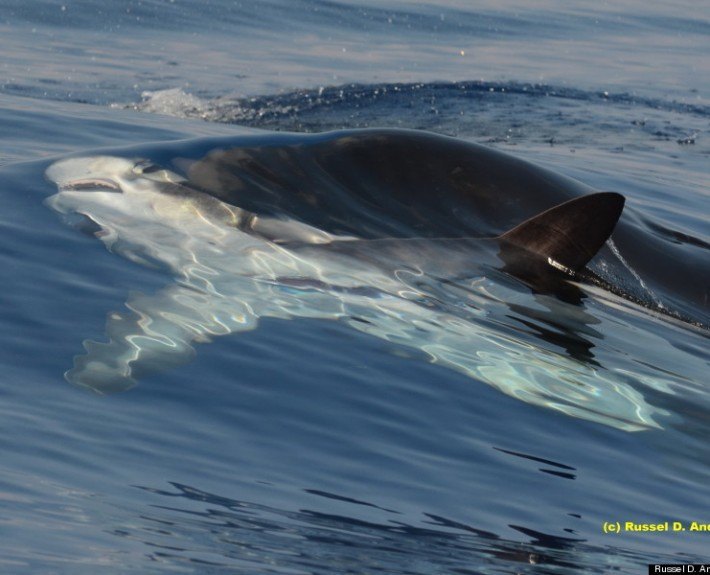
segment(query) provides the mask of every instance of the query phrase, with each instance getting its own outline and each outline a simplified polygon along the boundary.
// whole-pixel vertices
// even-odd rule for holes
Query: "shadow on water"
[[[115,535],[141,541],[152,549],[148,554],[153,560],[165,564],[196,564],[207,573],[236,568],[255,573],[325,573],[322,566],[329,565],[327,573],[379,572],[392,574],[459,573],[463,574],[515,572],[534,573],[577,573],[580,569],[621,568],[644,568],[648,562],[661,560],[622,549],[589,545],[569,528],[570,537],[555,536],[536,530],[533,526],[509,525],[510,529],[521,534],[521,539],[513,539],[432,513],[423,513],[421,524],[413,525],[401,520],[397,511],[333,493],[307,489],[303,491],[318,498],[358,507],[372,508],[381,519],[362,519],[342,514],[303,509],[291,511],[222,496],[179,483],[171,483],[172,490],[138,487],[165,501],[153,504],[142,514],[138,526],[114,531]],[[571,469],[564,465],[544,460],[546,464]],[[580,516],[571,513],[572,521]]]

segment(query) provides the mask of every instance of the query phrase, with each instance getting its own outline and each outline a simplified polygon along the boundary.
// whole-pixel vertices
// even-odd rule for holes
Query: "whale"
[[[485,146],[424,132],[376,129],[309,135],[283,134],[180,142],[62,159],[50,165],[45,175],[58,189],[45,203],[77,228],[100,240],[108,250],[139,264],[162,269],[172,281],[157,294],[131,294],[126,311],[109,313],[104,341],[87,340],[65,379],[102,394],[126,390],[151,374],[163,373],[194,358],[198,345],[229,334],[255,329],[262,318],[336,320],[366,334],[419,351],[423,358],[479,380],[523,401],[630,431],[658,427],[657,411],[629,381],[650,382],[648,374],[625,371],[622,378],[605,367],[595,351],[601,337],[591,300],[613,307],[628,306],[698,330],[708,329],[708,247],[700,241],[645,231],[641,217],[627,211],[623,194],[597,189]],[[526,334],[504,327],[512,313]],[[657,388],[669,383],[653,380]]]

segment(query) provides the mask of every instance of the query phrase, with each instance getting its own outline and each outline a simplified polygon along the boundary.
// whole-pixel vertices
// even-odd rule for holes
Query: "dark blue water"
[[[103,341],[110,318],[131,316],[127,305],[171,287],[171,275],[109,253],[99,240],[68,226],[42,202],[58,189],[43,176],[48,165],[67,154],[152,153],[166,160],[178,149],[197,155],[207,137],[239,141],[262,130],[309,131],[385,126],[431,130],[496,147],[592,186],[626,194],[628,218],[693,258],[707,258],[709,205],[708,10],[698,4],[651,6],[630,1],[604,8],[575,2],[562,6],[444,1],[418,4],[392,0],[383,3],[305,2],[229,3],[131,2],[113,6],[90,2],[5,2],[0,9],[0,197],[0,261],[4,286],[0,301],[0,438],[0,568],[6,573],[500,573],[645,572],[648,562],[706,561],[710,532],[603,533],[604,522],[710,522],[709,464],[708,330],[615,297],[594,292],[579,318],[603,370],[581,370],[584,386],[539,365],[540,353],[555,350],[539,338],[495,340],[517,360],[503,363],[490,345],[490,334],[505,334],[517,316],[492,303],[487,308],[500,328],[481,332],[482,321],[461,316],[488,363],[461,354],[463,370],[409,345],[328,318],[263,315],[254,329],[194,344],[194,360],[144,376],[128,392],[100,395],[69,383],[63,376],[86,340]],[[546,373],[551,399],[580,385],[579,405],[591,405],[598,416],[530,400],[526,385]],[[535,309],[529,296],[498,287],[494,294]],[[447,350],[458,349],[457,327],[436,331]],[[376,318],[389,304],[374,299],[359,310]],[[282,296],[311,307],[309,295],[294,290]],[[636,425],[620,425],[605,415],[622,413]],[[559,349],[552,364],[569,370]],[[401,326],[414,319],[408,307],[401,312]]]

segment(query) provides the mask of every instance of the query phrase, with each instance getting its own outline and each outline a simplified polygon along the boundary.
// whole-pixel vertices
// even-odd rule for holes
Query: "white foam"
[[[624,266],[632,275],[637,281],[640,286],[659,309],[664,309],[664,305],[660,299],[648,286],[641,277],[628,263],[623,257],[611,237],[607,242],[610,248]]]
[[[133,107],[142,111],[167,115],[185,118],[206,117],[211,108],[210,104],[206,101],[198,97],[188,93],[180,88],[173,88],[169,89],[154,91],[145,91],[141,94],[142,102]]]

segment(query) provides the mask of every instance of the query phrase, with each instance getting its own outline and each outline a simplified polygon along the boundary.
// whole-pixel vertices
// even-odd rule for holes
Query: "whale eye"
[[[151,180],[161,182],[180,183],[186,179],[173,172],[146,160],[136,162],[133,167],[134,174],[138,175]]]
[[[161,167],[155,164],[151,163],[147,161],[140,161],[135,164],[133,168],[134,173],[142,175],[148,175],[154,173],[159,172],[163,169]]]

